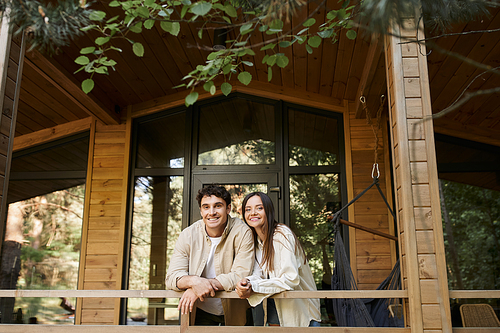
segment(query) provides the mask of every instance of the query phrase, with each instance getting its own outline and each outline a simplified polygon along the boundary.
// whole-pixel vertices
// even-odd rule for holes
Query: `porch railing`
[[[307,330],[321,331],[335,333],[339,332],[348,333],[411,333],[411,328],[395,328],[381,327],[377,328],[355,327],[314,327],[316,328],[233,326],[219,327],[189,326],[189,315],[181,315],[180,325],[138,326],[116,325],[54,325],[0,324],[0,332],[15,333],[35,332],[40,333],[66,333],[70,331],[74,333],[84,332],[101,333],[125,333],[129,332],[140,333],[151,333],[155,332],[170,333],[202,332],[207,333],[216,332],[247,333],[254,332],[259,333],[274,330],[286,331],[288,333],[301,333]],[[182,292],[163,290],[0,290],[0,297],[40,297],[113,298],[178,298],[182,297]],[[408,298],[408,290],[367,290],[345,291],[324,291],[295,291],[283,292],[272,297],[277,298],[323,298],[327,299],[342,298]],[[450,298],[500,298],[500,290],[469,291],[465,290],[450,291]],[[454,328],[453,333],[487,333],[498,332],[498,328]],[[217,292],[215,297],[226,298],[239,298],[235,292]]]

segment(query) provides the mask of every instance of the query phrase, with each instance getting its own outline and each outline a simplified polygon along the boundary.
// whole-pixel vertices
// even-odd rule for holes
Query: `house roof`
[[[202,40],[197,39],[197,26],[182,25],[180,36],[175,37],[163,31],[159,26],[130,37],[143,44],[145,48],[145,57],[139,58],[132,53],[130,43],[124,40],[115,44],[124,51],[113,56],[117,63],[116,70],[107,75],[94,75],[95,88],[88,96],[80,90],[80,84],[88,75],[82,71],[74,74],[79,67],[74,61],[81,48],[92,45],[92,33],[82,36],[53,56],[43,55],[37,51],[28,51],[25,57],[16,130],[16,137],[88,117],[92,114],[106,124],[117,124],[125,115],[126,106],[140,104],[170,95],[184,97],[188,92],[183,88],[172,88],[183,82],[182,78],[197,65],[203,64],[211,46],[213,37],[210,32],[204,33]],[[350,40],[342,32],[337,43],[324,43],[310,55],[302,45],[295,44],[291,47],[280,49],[291,61],[286,68],[273,67],[272,80],[268,83],[267,65],[262,64],[263,53],[259,52],[253,57],[254,66],[245,68],[253,77],[252,85],[266,85],[271,88],[286,89],[300,95],[328,97],[332,105],[343,105],[344,99],[356,103],[358,118],[364,117],[363,109],[359,102],[359,96],[366,96],[368,109],[373,112],[378,108],[380,97],[386,90],[384,59],[382,51],[383,39],[360,32],[355,40]],[[427,46],[429,75],[433,112],[437,113],[451,105],[469,92],[500,86],[500,76],[466,62],[449,52],[439,52],[440,48],[447,50],[494,68],[500,65],[500,39],[497,32],[486,32],[500,27],[499,9],[493,9],[489,17],[482,17],[475,21],[456,25],[448,36],[431,40],[436,44]],[[500,146],[500,93],[474,96],[458,109],[433,121],[436,133],[496,147]],[[317,4],[311,2],[306,10],[302,10],[285,25],[284,29],[288,30],[304,21],[310,14],[318,20],[324,19],[326,12],[324,8],[317,8]],[[252,42],[257,43],[270,38],[264,34],[258,33],[251,37]],[[113,10],[97,2],[97,9],[107,11],[109,17],[114,16]],[[488,180],[481,183],[497,184],[495,177],[498,172],[493,171]],[[454,154],[449,149],[438,149],[438,155]],[[472,154],[455,163],[471,163]],[[336,1],[326,1],[331,9],[338,5]],[[437,33],[427,32],[427,36],[434,37]],[[451,160],[449,156],[441,160]]]

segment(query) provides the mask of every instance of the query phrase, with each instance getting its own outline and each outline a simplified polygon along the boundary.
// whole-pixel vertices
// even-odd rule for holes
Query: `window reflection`
[[[332,266],[334,253],[333,240],[333,225],[327,220],[327,216],[339,209],[341,202],[339,180],[338,174],[315,174],[311,175],[290,175],[290,225],[292,229],[298,237],[307,255],[311,269],[317,285],[318,289],[322,289],[331,290],[331,285]],[[326,310],[322,315],[322,320],[324,324],[332,323],[333,317],[331,305],[328,300],[322,300],[325,305]]]
[[[338,157],[338,124],[336,119],[308,113],[291,109],[289,112],[289,166],[311,166],[334,165],[339,164]]]
[[[236,165],[275,164],[275,123],[274,106],[239,98],[235,98],[215,105],[204,106],[200,110],[199,150],[198,165]]]
[[[133,221],[132,226],[132,237],[130,258],[129,285],[129,290],[165,290],[164,282],[169,261],[173,253],[173,249],[181,230],[182,220],[183,177],[179,176],[171,177],[164,176],[160,177],[137,177],[135,184]],[[179,314],[177,310],[178,299],[169,300],[155,299],[129,299],[128,304],[127,324],[139,323],[148,324],[177,324]]]
[[[136,168],[184,168],[184,162],[185,123],[185,112],[167,115],[161,118],[139,123],[138,128],[138,133],[136,163]]]

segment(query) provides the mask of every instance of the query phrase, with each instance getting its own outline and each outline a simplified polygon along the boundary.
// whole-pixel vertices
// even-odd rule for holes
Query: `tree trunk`
[[[22,230],[23,218],[23,212],[19,203],[14,203],[9,206],[5,235],[5,240],[3,244],[0,266],[0,289],[16,289],[18,279],[21,267],[21,248],[24,238]],[[15,301],[15,297],[0,298],[1,323],[13,323],[13,315],[12,317]]]
[[[445,202],[444,195],[442,188],[442,183],[439,179],[439,189],[442,211],[446,229],[446,236],[449,245],[448,250],[450,254],[452,263],[453,270],[456,280],[458,290],[463,290],[463,283],[461,275],[455,243],[451,224]]]

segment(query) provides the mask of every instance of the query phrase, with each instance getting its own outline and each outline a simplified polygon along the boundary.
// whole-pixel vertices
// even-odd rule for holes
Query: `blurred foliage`
[[[451,222],[455,245],[464,289],[473,290],[495,290],[500,289],[500,192],[449,181],[442,181],[446,207]],[[447,255],[449,289],[456,289],[456,280],[448,250],[450,245],[447,239],[446,228],[443,228]]]

